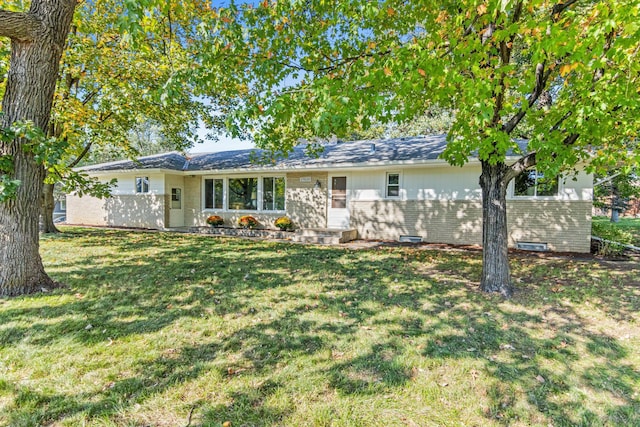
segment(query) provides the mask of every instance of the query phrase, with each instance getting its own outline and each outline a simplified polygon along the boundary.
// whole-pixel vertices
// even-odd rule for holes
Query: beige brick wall
[[[67,205],[67,217],[66,222],[70,224],[79,224],[105,226],[108,225],[107,219],[108,215],[105,209],[105,199],[100,199],[89,196],[78,197],[77,195],[66,195]]]
[[[510,242],[515,245],[516,241],[548,243],[551,250],[556,251],[566,251],[586,253],[590,251],[591,217],[592,201],[525,200],[510,200],[507,205],[509,225],[509,232]]]
[[[328,174],[315,172],[311,173],[303,173],[288,173],[287,177],[286,202],[287,214],[298,227],[303,228],[322,228],[326,226]],[[314,188],[316,181],[320,181],[320,189]],[[305,182],[301,182],[299,178],[305,178]]]
[[[482,232],[482,208],[479,201],[465,201],[427,200],[419,201],[380,200],[364,202],[365,201],[352,202],[351,226],[358,230],[359,237],[367,239],[387,239],[396,240],[402,235],[421,236],[425,241],[430,242],[464,244],[477,244],[481,242]]]
[[[462,244],[482,244],[482,209],[480,201],[448,201],[444,200],[404,201],[379,200],[352,202],[351,226],[357,229],[360,238],[397,240],[401,235],[420,236],[427,242]],[[515,246],[517,241],[547,243],[552,251],[590,252],[591,211],[591,201],[521,200],[510,200],[507,205],[510,246]]]
[[[67,196],[67,209],[68,213],[67,222],[73,224],[79,224],[109,226],[121,226],[160,229],[165,227],[165,195],[138,194],[136,195],[119,195],[104,199],[99,199],[88,196],[79,197],[73,195]]]
[[[202,177],[198,176],[184,176],[184,190],[183,194],[184,210],[184,220],[185,226],[194,226],[203,225],[202,202]]]

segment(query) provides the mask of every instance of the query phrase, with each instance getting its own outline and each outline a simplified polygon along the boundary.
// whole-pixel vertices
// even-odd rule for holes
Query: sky
[[[212,141],[207,139],[206,136],[207,131],[202,127],[198,129],[198,133],[201,139],[205,141],[204,143],[194,145],[189,151],[191,153],[205,153],[236,150],[255,148],[255,146],[252,141],[244,141],[236,138],[232,138],[225,135],[221,135],[218,141]]]

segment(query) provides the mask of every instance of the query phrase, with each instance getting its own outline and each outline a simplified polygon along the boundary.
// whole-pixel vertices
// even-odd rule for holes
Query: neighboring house
[[[360,239],[398,239],[413,236],[427,242],[462,244],[480,244],[482,239],[482,211],[479,178],[481,171],[480,162],[472,160],[463,167],[452,167],[439,157],[446,145],[445,135],[436,136],[326,144],[324,152],[317,158],[307,156],[303,147],[297,147],[289,157],[265,164],[254,161],[261,153],[258,149],[191,155],[186,158],[176,152],[141,158],[137,161],[122,161],[89,166],[81,169],[105,182],[117,177],[118,183],[111,197],[103,200],[69,195],[67,199],[67,222],[73,224],[107,225],[159,229],[188,226],[206,226],[205,218],[213,213],[222,216],[228,225],[234,225],[240,216],[250,214],[271,229],[275,218],[286,215],[301,229],[320,228],[356,229]],[[590,252],[593,177],[582,172],[569,179],[557,179],[545,185],[540,174],[530,171],[511,183],[508,190],[508,222],[511,247],[523,242],[539,243],[554,251]]]

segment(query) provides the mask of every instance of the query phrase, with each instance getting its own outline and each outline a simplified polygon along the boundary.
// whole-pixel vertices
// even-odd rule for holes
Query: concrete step
[[[315,244],[336,245],[341,243],[339,237],[317,236],[298,236],[293,240],[300,243]]]
[[[297,231],[296,236],[292,239],[295,241],[305,243],[328,244],[336,244],[348,242],[357,238],[357,231],[354,229],[335,229],[316,228],[312,229],[302,229]]]

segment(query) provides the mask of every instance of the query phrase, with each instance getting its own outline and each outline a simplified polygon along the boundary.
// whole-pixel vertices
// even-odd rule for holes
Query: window
[[[257,205],[258,179],[254,177],[248,178],[236,178],[228,180],[228,209],[233,210],[257,210]]]
[[[252,177],[232,178],[204,178],[204,208],[220,210],[285,211],[285,196],[286,182],[285,177],[267,177],[256,176]]]
[[[388,173],[386,176],[386,197],[391,198],[400,197],[400,173]]]
[[[60,199],[59,202],[59,210],[62,211],[66,211],[66,198],[64,199]]]
[[[545,178],[543,174],[534,170],[525,171],[516,178],[514,184],[514,196],[519,197],[533,197],[556,196],[558,193],[558,177],[549,178]]]
[[[346,204],[347,202],[347,177],[332,177],[331,200],[331,208],[336,209],[344,209],[348,206]]]
[[[171,191],[171,209],[181,209],[181,189],[179,188],[172,188]]]
[[[263,180],[263,210],[285,210],[285,181],[284,177],[265,177]]]
[[[223,209],[223,179],[205,179],[205,208],[210,209]]]
[[[148,193],[149,191],[149,178],[147,177],[136,177],[135,180],[135,192],[138,193]]]

